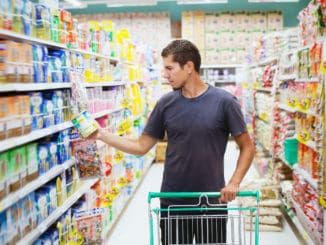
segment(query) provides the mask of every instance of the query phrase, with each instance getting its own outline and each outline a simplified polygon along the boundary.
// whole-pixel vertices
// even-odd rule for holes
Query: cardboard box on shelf
[[[216,16],[214,12],[210,12],[205,14],[205,24],[204,22],[205,27],[205,31],[209,32],[213,31],[211,32],[215,31],[217,26],[216,25]]]
[[[191,11],[183,11],[182,14],[182,21],[192,21],[193,19],[193,12]]]
[[[281,30],[283,27],[283,16],[281,12],[279,11],[275,11],[277,12],[271,12],[267,14],[267,28],[268,30],[272,30],[276,31],[277,30]]]
[[[157,142],[156,151],[156,162],[164,162],[165,160],[166,151],[167,147],[167,142],[159,142],[158,144]]]
[[[262,14],[256,15],[255,14],[255,18],[257,29],[264,30],[268,29],[267,28],[267,14],[264,12],[260,13]]]
[[[251,29],[256,30],[266,30],[266,21],[267,23],[266,17],[266,13],[256,12],[251,14],[250,22],[251,24]]]
[[[217,36],[215,32],[206,32],[205,35],[205,48],[208,49],[212,49],[217,47],[215,46],[216,44],[215,40],[216,36]]]
[[[232,17],[230,13],[224,13],[220,14],[218,18],[219,18],[219,23],[217,24],[221,27],[218,28],[221,30],[230,30],[231,27],[229,21]]]
[[[243,20],[242,18],[243,23],[242,21],[244,28],[244,30],[251,30],[252,28],[251,23],[250,19],[251,21],[251,14],[249,13],[247,13],[243,15]]]
[[[246,29],[245,20],[246,16],[245,12],[240,12],[242,13],[237,13],[235,16],[235,22],[236,30],[242,30]]]

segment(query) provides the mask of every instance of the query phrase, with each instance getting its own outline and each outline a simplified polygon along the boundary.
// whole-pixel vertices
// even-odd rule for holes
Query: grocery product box
[[[267,14],[267,29],[270,30],[274,30],[274,31],[283,29],[283,17],[282,12],[276,11],[278,12],[271,12]]]
[[[9,179],[9,170],[8,172],[9,164],[9,151],[0,153],[0,170],[1,168],[0,175],[0,200],[4,198],[6,196],[7,192],[7,182]]]
[[[22,146],[9,151],[10,160],[9,169],[10,180],[9,183],[9,188],[10,192],[13,192],[19,189],[25,183],[26,175],[26,150],[25,146]]]
[[[216,33],[214,32],[206,32],[205,35],[205,48],[208,49],[212,49],[216,47],[215,44]]]
[[[21,136],[23,132],[23,121],[19,114],[20,110],[20,101],[19,96],[10,96],[12,97],[8,97],[9,109],[9,116],[6,121],[6,133],[8,138],[14,137]]]
[[[228,13],[221,13],[219,16],[219,20],[218,27],[219,25],[219,30],[228,30],[232,27],[229,25],[229,21],[231,17],[232,16]]]
[[[14,83],[19,81],[18,72],[18,66],[17,62],[19,61],[19,50],[18,45],[16,42],[7,40],[2,40],[4,41],[0,41],[0,83],[3,82],[10,82]]]
[[[236,54],[237,64],[244,64],[246,61],[246,56],[247,52],[245,48],[241,49],[237,49]]]
[[[257,28],[258,29],[263,30],[267,30],[267,13],[263,12],[261,14],[255,15],[255,20]]]
[[[19,95],[21,96],[16,96],[17,99],[19,104],[18,109],[18,114],[22,123],[22,135],[30,133],[32,129],[32,119],[30,111],[30,99],[28,95]]]
[[[243,30],[252,30],[253,28],[251,22],[251,14],[249,13],[247,13],[243,15],[242,22],[243,28],[244,26]]]
[[[0,140],[7,138],[7,130],[6,126],[7,122],[7,118],[9,117],[10,110],[10,106],[8,97],[0,97]]]
[[[220,32],[218,36],[219,36],[219,44],[220,44],[217,48],[221,49],[224,48],[230,48],[229,37],[230,39],[230,33],[227,31],[224,31]]]
[[[243,12],[239,13],[237,13],[234,18],[235,18],[235,22],[236,30],[244,30],[248,27],[245,24],[246,14]]]
[[[260,12],[256,12],[251,14],[250,23],[251,29],[256,30],[266,30],[267,26],[267,20],[266,13]]]
[[[165,160],[167,146],[167,142],[158,142],[156,148],[156,162],[164,162]]]
[[[26,181],[29,182],[34,180],[38,178],[38,167],[37,148],[37,143],[31,143],[27,145],[26,146],[26,153],[27,161],[26,159],[27,169],[27,174]]]
[[[220,50],[218,50],[210,49],[212,50],[206,49],[205,56],[205,60],[206,62],[204,63],[209,65],[216,64],[221,64],[221,54]]]
[[[236,14],[234,13],[229,13],[231,14],[227,15],[227,22],[228,30],[232,31],[233,30],[237,30],[237,26],[236,25],[237,23],[236,18]]]

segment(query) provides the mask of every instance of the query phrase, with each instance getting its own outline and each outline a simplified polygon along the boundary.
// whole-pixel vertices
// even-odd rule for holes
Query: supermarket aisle
[[[147,195],[148,191],[159,191],[162,176],[163,164],[153,164],[149,170],[146,176],[138,190],[113,230],[112,231],[108,241],[107,240],[106,245],[125,245],[129,244],[136,245],[145,245],[149,244],[149,229],[148,218]],[[260,232],[260,244],[267,245],[283,244],[292,245],[299,245],[300,243],[293,233],[290,227],[284,219],[283,221],[284,227],[282,232]],[[233,171],[235,166],[237,154],[237,150],[234,143],[230,142],[228,146],[225,158],[226,167],[228,163],[233,165],[226,168],[226,180],[229,178]],[[253,166],[247,174],[246,178],[251,178],[256,174]]]

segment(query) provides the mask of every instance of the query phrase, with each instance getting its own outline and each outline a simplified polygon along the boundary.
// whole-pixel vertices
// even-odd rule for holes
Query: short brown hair
[[[162,57],[166,57],[170,55],[172,55],[173,61],[178,62],[182,68],[188,61],[189,61],[193,62],[195,70],[199,73],[200,73],[201,58],[198,48],[191,42],[187,40],[183,39],[179,39],[171,42],[162,50],[161,55]]]

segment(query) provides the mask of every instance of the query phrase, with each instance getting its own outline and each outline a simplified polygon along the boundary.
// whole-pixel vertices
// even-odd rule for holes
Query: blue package
[[[51,127],[51,126],[55,125],[54,114],[53,115],[54,109],[53,103],[51,99],[44,99],[43,102],[43,112],[44,128]]]
[[[55,124],[59,124],[64,122],[63,105],[63,92],[60,90],[55,90],[57,91],[53,91],[52,96],[52,101],[54,106],[54,110]]]
[[[7,223],[6,211],[4,211],[0,213],[0,244],[7,244],[7,234],[8,230]]]
[[[50,227],[46,232],[45,234],[49,237],[50,237],[51,241],[51,245],[61,244],[59,242],[59,233],[57,228],[55,227]]]
[[[68,67],[70,67],[70,58],[69,53],[68,51],[60,50],[53,50],[48,53],[53,57],[56,57],[61,62],[56,64],[56,68],[61,71],[61,78],[60,82],[69,82],[69,78]]]
[[[24,199],[24,203],[25,213],[26,211],[25,216],[26,214],[25,218],[30,227],[33,229],[36,227],[36,217],[35,200],[35,194],[36,193],[32,192],[31,193],[27,195]]]
[[[29,93],[30,101],[30,109],[32,117],[32,130],[42,129],[44,125],[43,118],[43,100],[42,93],[39,92]]]
[[[47,193],[48,212],[48,216],[49,215],[56,210],[57,206],[57,194],[56,187],[55,183],[49,183],[42,187],[42,190]]]
[[[64,162],[69,160],[71,157],[71,145],[70,141],[69,130],[67,129],[58,133],[57,141],[58,149],[58,162],[59,164],[63,164]]]
[[[22,8],[22,14],[23,32],[24,34],[29,36],[33,33],[31,33],[32,27],[32,4],[30,0],[21,0],[22,2],[23,7]]]
[[[51,142],[47,143],[48,152],[49,166],[50,169],[57,165],[58,165],[57,150],[57,146],[56,142]]]
[[[37,155],[38,161],[39,176],[45,173],[49,170],[49,160],[48,148],[46,144],[39,144],[37,148],[37,152],[38,156]]]
[[[33,82],[36,83],[43,83],[45,82],[44,78],[43,65],[40,63],[33,62]]]
[[[48,197],[48,193],[44,190],[40,189],[35,192],[35,201],[36,217],[36,221],[37,225],[38,225],[48,217],[49,210],[48,212],[49,205],[48,202],[49,198]]]
[[[62,67],[61,60],[59,57],[55,56],[50,56],[50,55],[48,56],[49,60],[49,65],[48,69],[50,69],[51,75],[51,82],[55,83],[62,82],[63,80],[62,76],[62,72],[61,67]]]
[[[73,171],[73,167],[69,167],[71,168],[66,169],[65,173],[66,181],[66,190],[68,198],[72,193],[73,195],[73,182],[74,178]]]

